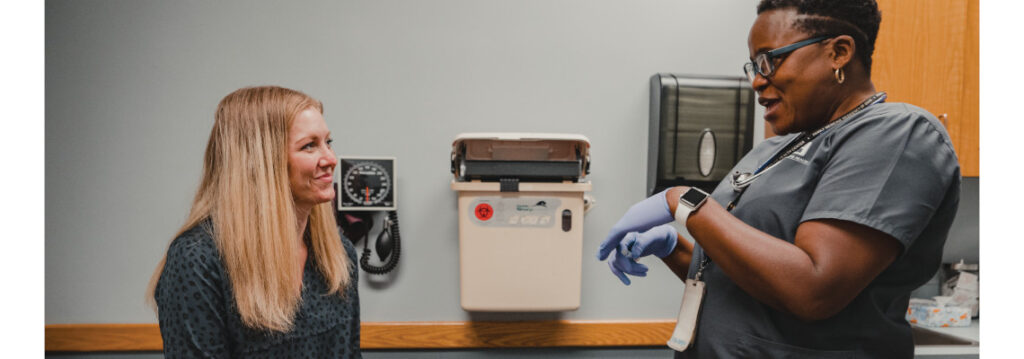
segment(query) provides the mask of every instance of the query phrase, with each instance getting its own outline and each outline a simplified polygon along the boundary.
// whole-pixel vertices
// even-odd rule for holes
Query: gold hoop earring
[[[842,68],[837,68],[834,73],[836,81],[839,83],[837,84],[842,84],[845,80],[845,74]]]

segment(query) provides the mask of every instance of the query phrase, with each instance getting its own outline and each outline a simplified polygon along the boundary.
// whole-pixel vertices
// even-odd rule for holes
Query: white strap
[[[683,205],[682,203],[678,203],[676,209],[674,216],[675,216],[675,220],[681,224],[685,227],[689,215],[693,210],[687,206]]]

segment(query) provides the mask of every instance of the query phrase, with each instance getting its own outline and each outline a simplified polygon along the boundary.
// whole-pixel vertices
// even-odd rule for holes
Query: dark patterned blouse
[[[307,257],[304,271],[300,307],[295,317],[293,329],[285,334],[253,329],[244,325],[238,312],[230,283],[212,236],[212,225],[208,219],[173,240],[168,250],[165,267],[158,281],[155,294],[165,357],[171,358],[360,358],[360,317],[355,249],[351,243],[343,237],[342,241],[349,258],[351,278],[344,296],[326,295],[327,287],[312,254]]]

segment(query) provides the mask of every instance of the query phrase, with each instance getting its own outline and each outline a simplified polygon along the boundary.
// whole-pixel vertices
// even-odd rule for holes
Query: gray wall
[[[980,184],[979,177],[963,178],[959,210],[950,230],[949,237],[944,248],[943,262],[952,263],[962,260],[967,263],[979,263],[979,196]]]
[[[51,0],[46,2],[46,323],[154,323],[156,315],[143,303],[144,287],[173,234],[183,220],[198,181],[203,150],[217,101],[242,86],[273,84],[300,89],[323,101],[338,154],[396,156],[399,168],[398,190],[403,239],[402,262],[393,277],[361,279],[362,319],[368,321],[436,321],[531,319],[662,319],[674,317],[682,289],[673,275],[656,261],[647,260],[651,274],[626,288],[591,256],[603,236],[628,206],[644,197],[649,75],[660,72],[739,76],[747,57],[746,38],[756,1],[615,1],[573,0],[493,1],[465,0],[421,1],[259,1]],[[459,133],[481,131],[582,133],[592,141],[592,180],[597,206],[585,217],[582,307],[577,312],[471,315],[459,307],[457,220],[448,167],[451,140]],[[958,220],[977,259],[977,188],[975,179],[973,217]]]
[[[597,206],[586,215],[582,307],[570,313],[514,315],[508,319],[638,319],[673,317],[681,290],[672,274],[656,262],[650,277],[623,287],[604,264],[590,258],[605,233],[628,206],[644,197],[649,76],[660,71],[739,76],[746,56],[746,33],[754,17],[754,1],[440,1],[101,1],[51,1],[47,2],[46,145],[46,323],[152,323],[156,316],[142,301],[146,282],[188,209],[200,172],[201,159],[216,103],[228,92],[246,85],[277,84],[300,89],[322,100],[339,154],[397,156],[399,163],[398,190],[403,239],[402,263],[391,281],[377,286],[361,280],[364,321],[408,321],[506,319],[502,316],[470,316],[459,307],[457,222],[454,193],[448,188],[450,143],[459,132],[502,131],[581,133],[592,140],[592,180]]]

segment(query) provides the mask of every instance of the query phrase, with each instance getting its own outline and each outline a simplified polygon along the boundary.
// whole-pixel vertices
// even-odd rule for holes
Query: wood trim
[[[53,324],[45,326],[45,351],[68,351],[83,352],[106,351],[162,351],[162,341],[157,324]]]
[[[629,346],[664,346],[674,326],[674,321],[625,322],[593,321],[535,321],[513,322],[432,322],[366,323],[362,324],[361,345],[363,349],[425,349],[543,347],[606,347]]]
[[[482,348],[560,347],[607,347],[664,346],[674,326],[674,320],[628,321],[599,321],[564,320],[558,321],[479,322],[363,322],[361,329],[361,349],[459,349]],[[92,352],[143,351],[162,351],[162,341],[157,324],[52,324],[45,327],[45,351]]]

